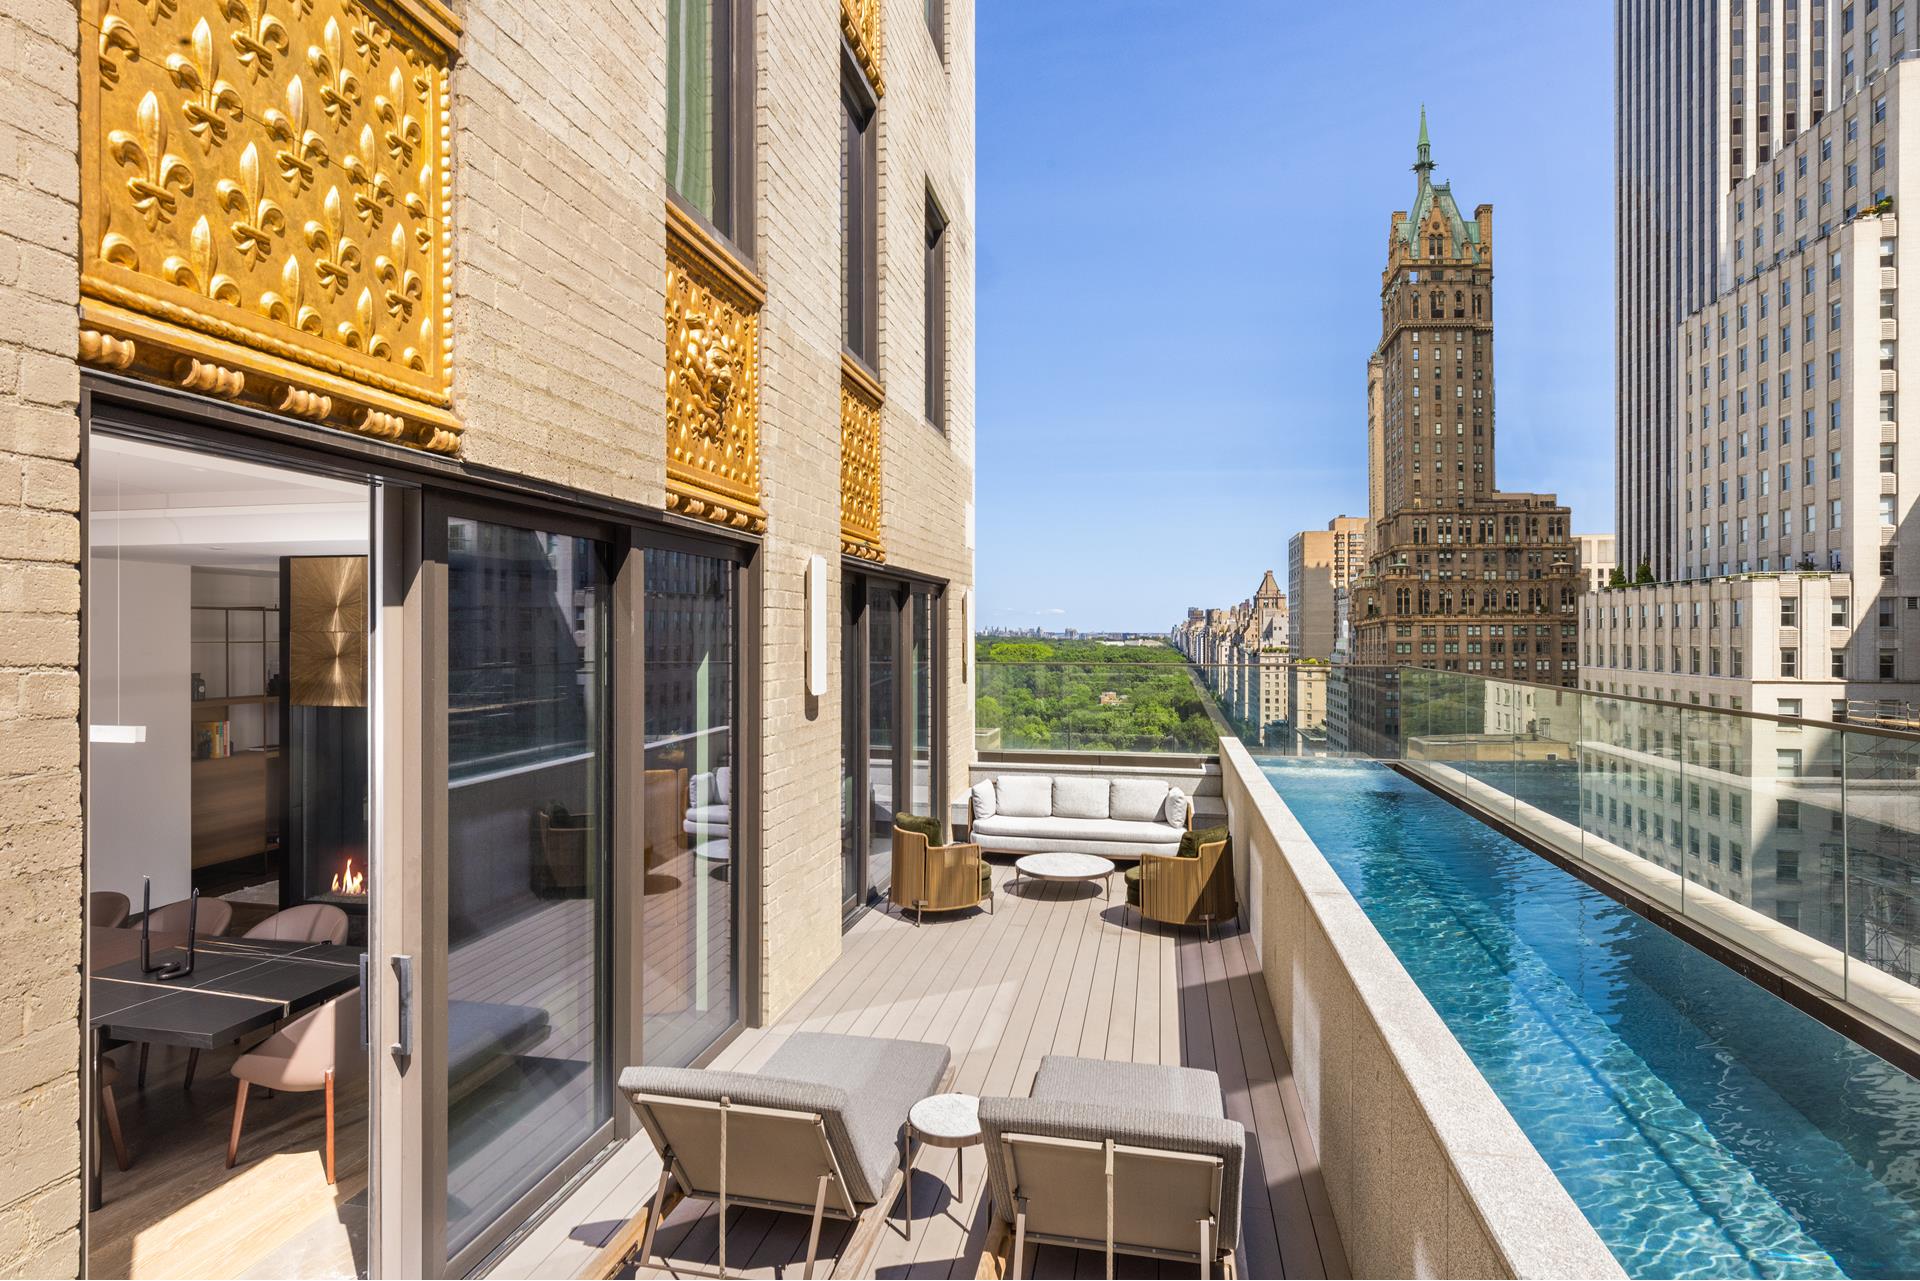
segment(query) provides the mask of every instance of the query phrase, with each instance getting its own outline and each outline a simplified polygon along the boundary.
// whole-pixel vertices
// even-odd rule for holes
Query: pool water
[[[1416,784],[1380,765],[1360,762],[1267,761],[1262,769],[1628,1274],[1637,1277],[1908,1277],[1920,1275],[1920,1083]]]

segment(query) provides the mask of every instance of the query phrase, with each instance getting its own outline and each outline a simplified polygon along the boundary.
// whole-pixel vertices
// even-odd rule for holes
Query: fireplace
[[[288,557],[282,559],[282,623],[288,678],[282,685],[285,704],[285,859],[281,897],[285,906],[314,902],[340,907],[350,917],[349,943],[365,943],[368,881],[369,760],[365,673],[365,561],[363,557]]]

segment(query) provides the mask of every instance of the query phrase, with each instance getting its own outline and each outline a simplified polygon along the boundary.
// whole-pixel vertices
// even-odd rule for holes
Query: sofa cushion
[[[714,774],[709,772],[691,775],[688,785],[690,809],[724,804]]]
[[[1164,781],[1148,779],[1116,779],[1111,782],[1111,790],[1109,807],[1110,817],[1125,821],[1162,821],[1163,810],[1170,788]]]
[[[1174,787],[1169,789],[1164,805],[1161,820],[1177,828],[1185,828],[1192,802],[1180,788]]]
[[[997,799],[993,780],[985,780],[973,786],[970,791],[971,801],[970,821],[994,817],[997,812]]]
[[[1000,816],[1030,818],[1052,816],[1053,780],[1050,776],[1005,775],[995,779],[997,811]]]
[[[1052,812],[1054,817],[1088,820],[1106,820],[1109,816],[1110,782],[1104,778],[1057,777],[1053,781]]]
[[[1098,820],[1049,817],[1012,817],[1003,812],[992,819],[979,820],[972,827],[975,841],[992,846],[989,838],[999,836],[1019,836],[1074,841],[1136,842],[1142,846],[1171,847],[1179,841],[1180,833],[1164,824],[1103,819]]]
[[[1202,845],[1209,844],[1230,839],[1229,829],[1224,826],[1214,826],[1202,829],[1184,831],[1181,836],[1178,854],[1183,857],[1198,857]]]
[[[629,1096],[647,1093],[715,1101],[725,1095],[732,1103],[814,1112],[822,1117],[830,1144],[841,1160],[849,1194],[860,1204],[874,1204],[899,1166],[899,1136],[913,1103],[938,1091],[951,1061],[948,1046],[929,1043],[803,1032],[793,1034],[757,1073],[629,1066],[621,1075],[618,1087]]]
[[[726,805],[713,804],[696,806],[688,810],[684,818],[689,827],[697,826],[703,830],[724,831],[730,826],[730,810]]]
[[[940,846],[945,844],[942,824],[937,818],[914,815],[909,813],[896,813],[894,817],[895,826],[907,832],[925,837],[929,845]]]

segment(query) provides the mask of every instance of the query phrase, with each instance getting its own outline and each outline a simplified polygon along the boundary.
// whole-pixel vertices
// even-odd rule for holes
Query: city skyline
[[[1232,49],[1203,56],[1265,62],[1278,73],[1245,76],[1187,57],[1135,58],[1138,41],[1166,39],[1154,5],[1119,5],[1097,32],[1062,10],[981,13],[981,225],[998,229],[982,246],[980,273],[979,626],[1162,630],[1192,605],[1240,599],[1267,568],[1285,573],[1288,536],[1367,506],[1365,362],[1377,341],[1381,211],[1406,206],[1420,106],[1427,107],[1438,179],[1471,175],[1472,199],[1495,205],[1503,232],[1499,288],[1502,487],[1559,492],[1578,532],[1611,532],[1613,522],[1612,96],[1606,58],[1565,59],[1567,45],[1611,48],[1610,12],[1537,14],[1494,53],[1464,35],[1427,35],[1411,23],[1381,23],[1381,57],[1443,55],[1460,75],[1350,102],[1337,95],[1338,77],[1304,57],[1334,17],[1307,13],[1287,25],[1249,19]],[[1173,155],[1182,146],[1194,171],[1234,172],[1217,207],[1227,223],[1249,228],[1230,292],[1195,293],[1206,274],[1183,217],[1169,213],[1121,154]],[[1200,107],[1230,119],[1312,120],[1253,153],[1233,138],[1181,136],[1174,112],[1153,109],[1198,84]],[[1037,164],[1033,149],[1066,134],[1088,142],[1056,163]],[[1091,569],[1066,578],[1042,573],[1033,546]],[[1204,512],[1211,554],[1199,558],[1177,530]],[[1048,87],[1015,101],[990,92],[1000,74]],[[1033,341],[1040,307],[1069,335],[1065,347]],[[1456,29],[1470,33],[1505,7],[1483,4]],[[1097,72],[1123,60],[1137,72],[1113,88]],[[1139,248],[1178,268],[1140,275]],[[1092,487],[1083,498],[1059,489],[1064,474]],[[1076,205],[1099,210],[1098,219],[1067,217]],[[1063,359],[1082,373],[1062,380]]]

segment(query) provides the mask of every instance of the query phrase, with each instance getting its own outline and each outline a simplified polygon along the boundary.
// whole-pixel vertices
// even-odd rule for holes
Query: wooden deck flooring
[[[1145,924],[1123,908],[1118,877],[1110,901],[1088,886],[1028,884],[1011,891],[1002,865],[995,913],[958,914],[917,927],[897,917],[870,912],[846,935],[842,956],[774,1026],[747,1031],[722,1053],[715,1067],[753,1070],[796,1030],[941,1040],[953,1049],[954,1089],[975,1094],[1026,1094],[1043,1055],[1057,1053],[1205,1067],[1220,1072],[1229,1114],[1250,1130],[1239,1274],[1249,1277],[1345,1277],[1348,1263],[1324,1191],[1267,995],[1245,935],[1226,933],[1212,943]],[[912,1238],[904,1235],[904,1204],[896,1203],[866,1267],[872,1276],[967,1277],[991,1275],[992,1259],[983,1257],[993,1228],[980,1149],[967,1152],[964,1197],[955,1196],[956,1152],[928,1147],[915,1153]],[[616,1150],[490,1271],[496,1277],[581,1276],[652,1192],[659,1162],[643,1139]],[[798,1276],[806,1245],[803,1217],[736,1210],[728,1227],[729,1270],[754,1276]],[[711,1274],[717,1262],[717,1225],[711,1202],[686,1202],[666,1218],[657,1245],[668,1275]],[[1099,1275],[1100,1255],[1045,1247],[1028,1259],[1028,1276]],[[1194,1271],[1123,1257],[1115,1262],[1122,1276],[1192,1275]],[[848,1240],[843,1224],[822,1231],[823,1276]]]

